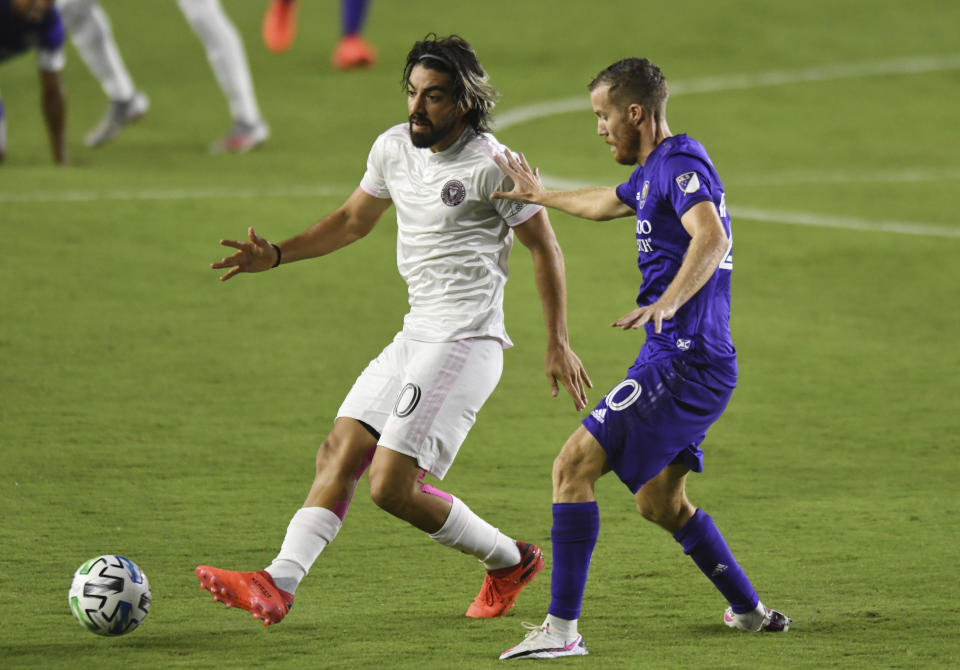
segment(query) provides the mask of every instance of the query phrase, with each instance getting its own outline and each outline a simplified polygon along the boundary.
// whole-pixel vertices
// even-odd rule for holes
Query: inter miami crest
[[[443,203],[448,206],[453,207],[459,205],[464,201],[466,194],[466,190],[464,184],[460,181],[456,179],[451,179],[444,184],[441,191],[441,198]]]

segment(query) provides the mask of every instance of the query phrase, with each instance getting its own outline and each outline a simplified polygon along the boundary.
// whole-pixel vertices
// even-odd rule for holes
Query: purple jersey
[[[0,0],[0,62],[32,49],[51,51],[59,49],[64,43],[65,33],[58,10],[52,6],[40,23],[29,22],[11,9],[11,0]]]
[[[636,211],[636,240],[642,281],[636,302],[638,306],[650,305],[660,297],[678,272],[691,239],[679,220],[695,204],[709,200],[715,204],[728,237],[731,233],[729,216],[725,206],[723,185],[703,146],[695,140],[682,134],[667,138],[655,148],[643,165],[636,168],[628,181],[617,187],[616,192],[620,200]],[[729,328],[732,263],[732,237],[731,247],[716,271],[703,287],[681,307],[673,318],[663,322],[661,334],[655,334],[653,322],[646,324],[646,340],[637,361],[651,360],[680,355],[688,362],[707,371],[720,385],[732,387],[736,385],[736,354]]]

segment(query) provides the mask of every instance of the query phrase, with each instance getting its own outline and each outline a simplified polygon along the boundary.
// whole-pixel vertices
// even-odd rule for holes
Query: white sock
[[[219,0],[178,0],[179,7],[194,31],[203,43],[208,60],[221,89],[227,98],[232,118],[251,125],[260,121],[260,111],[256,100],[250,71],[242,40],[236,28],[224,12]]]
[[[454,548],[478,558],[489,571],[516,565],[522,560],[515,540],[505,535],[475,514],[458,498],[452,496],[452,508],[444,525],[435,533],[429,535],[442,545]]]
[[[734,614],[734,616],[752,630],[759,631],[766,616],[766,609],[762,602],[758,601],[757,607],[751,612],[740,614]]]
[[[304,507],[297,511],[290,522],[279,553],[270,565],[265,570],[270,574],[278,588],[293,594],[301,581],[324,548],[335,538],[341,526],[341,521],[332,511],[321,507]]]
[[[550,633],[564,639],[572,639],[577,637],[577,624],[578,620],[567,620],[548,614],[545,620],[544,625],[548,627]]]
[[[91,72],[99,82],[106,96],[112,101],[127,101],[133,97],[135,90],[131,77],[118,50],[108,17],[97,2],[93,0],[62,0],[59,7],[67,30],[75,47]]]

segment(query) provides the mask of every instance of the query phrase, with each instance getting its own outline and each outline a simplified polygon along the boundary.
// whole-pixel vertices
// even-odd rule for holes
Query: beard
[[[457,118],[451,119],[446,123],[439,127],[435,127],[429,120],[424,117],[411,117],[409,121],[410,135],[412,143],[416,148],[428,148],[437,144],[451,133],[455,128],[457,124]],[[417,122],[429,126],[428,132],[417,132],[413,130],[413,122],[415,118]]]
[[[614,143],[614,158],[616,162],[622,165],[632,165],[636,164],[640,146],[640,132],[634,127],[625,125],[622,130],[621,135]]]

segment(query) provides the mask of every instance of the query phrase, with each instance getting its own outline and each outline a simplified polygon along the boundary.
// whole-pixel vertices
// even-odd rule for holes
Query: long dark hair
[[[472,47],[465,40],[458,36],[439,37],[434,33],[430,33],[422,40],[415,43],[408,54],[403,72],[402,86],[407,87],[413,69],[417,64],[427,68],[451,74],[453,82],[453,95],[459,110],[466,113],[465,120],[478,132],[489,132],[492,119],[491,115],[498,93],[491,84]]]

